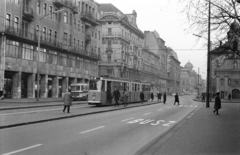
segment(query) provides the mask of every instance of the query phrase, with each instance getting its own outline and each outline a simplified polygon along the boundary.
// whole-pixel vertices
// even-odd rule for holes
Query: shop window
[[[22,44],[22,59],[31,60],[33,60],[33,46],[26,44]]]
[[[60,53],[59,56],[59,65],[62,66],[67,66],[67,55],[65,54]]]
[[[48,57],[48,62],[49,64],[53,64],[57,65],[57,52],[49,50]]]
[[[11,57],[18,58],[19,52],[20,51],[19,48],[19,42],[8,40],[6,40],[6,56]]]
[[[224,86],[224,79],[221,79],[221,86]]]

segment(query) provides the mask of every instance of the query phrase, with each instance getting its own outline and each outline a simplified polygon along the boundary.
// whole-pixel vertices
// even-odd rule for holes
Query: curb
[[[76,117],[89,115],[94,114],[102,113],[112,111],[122,110],[128,108],[132,108],[137,107],[150,105],[154,104],[158,104],[157,100],[156,102],[151,103],[147,104],[136,105],[131,107],[124,107],[116,109],[112,109],[100,111],[93,112],[81,114],[78,114],[67,116],[55,118],[46,119],[37,121],[33,121],[29,122],[19,123],[8,125],[6,125],[0,126],[0,129],[12,128],[14,127],[27,125],[40,123],[52,121],[64,119]]]
[[[167,130],[155,138],[150,142],[143,147],[134,154],[135,155],[146,155],[155,154],[164,143],[182,127],[189,119],[188,117],[200,109],[203,106],[199,106],[199,107],[195,109],[195,110],[191,112],[187,115],[180,121],[172,126]],[[152,151],[149,153],[147,153],[148,150]],[[152,146],[157,145],[154,147]]]

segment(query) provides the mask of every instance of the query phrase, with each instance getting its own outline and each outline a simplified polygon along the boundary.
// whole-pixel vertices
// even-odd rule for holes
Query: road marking
[[[172,108],[170,107],[165,107],[168,108]]]
[[[150,113],[146,113],[143,115],[147,115],[151,114],[151,112]]]
[[[159,109],[156,111],[161,111],[163,109]]]
[[[92,129],[81,132],[81,134],[93,131],[99,129],[104,128],[106,126],[102,126]]]
[[[189,116],[186,118],[191,118],[193,116]]]
[[[122,120],[122,122],[133,119],[134,118],[127,118],[129,119]]]
[[[37,147],[41,146],[43,144],[38,144],[36,145],[35,145],[28,147],[18,150],[11,152],[3,154],[1,155],[10,155],[20,152],[31,149]]]
[[[183,107],[183,105],[180,105],[180,107]]]

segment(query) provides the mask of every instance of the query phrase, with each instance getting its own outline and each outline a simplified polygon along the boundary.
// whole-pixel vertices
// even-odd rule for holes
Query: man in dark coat
[[[219,96],[220,95],[219,92],[216,94],[215,100],[214,109],[213,113],[215,114],[216,112],[216,115],[219,115],[218,110],[221,109],[221,100]]]
[[[64,94],[64,107],[63,111],[64,113],[67,107],[67,113],[70,113],[70,107],[72,104],[72,99],[71,90],[70,90]]]
[[[151,91],[150,95],[152,102],[154,98],[154,95],[152,91]]]
[[[143,90],[140,94],[140,98],[143,105],[144,99],[144,93]]]
[[[160,100],[161,102],[161,93],[159,91],[157,92],[158,102]]]
[[[115,100],[116,105],[114,106],[119,106],[119,102],[118,102],[120,98],[120,94],[119,90],[115,87],[115,89],[113,93],[113,96]]]
[[[177,102],[179,106],[179,98],[178,93],[176,93],[175,98],[174,106],[176,102]]]
[[[166,92],[164,92],[163,98],[163,102],[165,105],[166,101]]]

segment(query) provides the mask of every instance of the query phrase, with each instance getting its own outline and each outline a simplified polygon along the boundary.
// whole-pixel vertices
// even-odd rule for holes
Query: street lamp
[[[210,91],[209,93],[210,81],[210,53],[211,47],[210,32],[210,20],[211,16],[210,18],[211,12],[211,0],[209,0],[209,4],[208,17],[208,38],[203,37],[199,35],[193,34],[193,35],[198,37],[207,39],[208,41],[207,59],[207,79],[206,83],[207,81],[206,85],[207,89],[206,87],[206,108],[209,108],[210,106],[209,99]]]
[[[39,101],[39,79],[40,81],[39,72],[39,59],[40,45],[40,30],[41,26],[40,24],[42,19],[52,14],[55,14],[66,10],[62,9],[60,10],[58,10],[46,15],[42,17],[38,20],[39,25],[38,28],[38,40],[37,55],[37,101]]]

